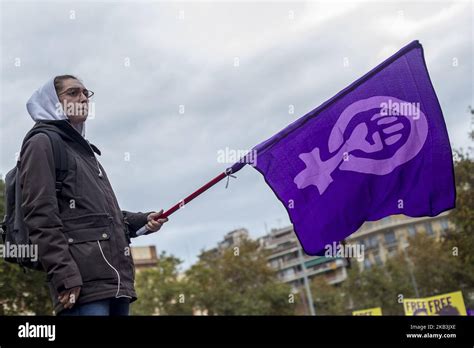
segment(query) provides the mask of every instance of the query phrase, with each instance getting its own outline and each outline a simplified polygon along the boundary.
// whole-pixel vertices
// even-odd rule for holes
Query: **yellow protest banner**
[[[456,292],[453,292],[425,298],[418,298],[404,299],[403,303],[405,315],[409,316],[426,315],[430,316],[445,315],[467,315],[461,290]]]
[[[376,308],[372,308],[354,311],[352,313],[353,316],[380,316],[382,315],[382,311],[381,307],[374,307]]]

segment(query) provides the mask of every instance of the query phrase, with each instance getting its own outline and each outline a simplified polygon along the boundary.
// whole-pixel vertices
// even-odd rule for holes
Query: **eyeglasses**
[[[78,87],[74,87],[76,88],[70,88],[63,92],[57,95],[59,96],[65,94],[72,97],[76,97],[80,95],[80,93],[84,94],[85,97],[89,99],[90,98],[94,95],[94,92],[86,89],[82,89]]]

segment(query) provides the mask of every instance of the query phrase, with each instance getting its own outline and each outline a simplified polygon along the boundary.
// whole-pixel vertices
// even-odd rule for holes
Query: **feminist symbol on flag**
[[[389,174],[397,167],[407,162],[416,156],[422,148],[427,137],[428,126],[426,117],[419,107],[419,103],[412,103],[388,96],[376,96],[354,102],[342,112],[331,131],[328,141],[328,149],[332,156],[324,162],[321,158],[320,148],[316,147],[309,153],[300,153],[299,157],[307,167],[293,179],[299,190],[315,184],[321,196],[333,181],[332,174],[336,169],[368,174],[383,175]],[[359,114],[376,109],[375,113],[371,115],[370,119],[356,125],[348,139],[344,141],[344,133],[351,120]],[[371,135],[371,143],[367,139],[370,129],[374,129]],[[387,158],[378,158],[387,153],[392,154]],[[388,147],[395,147],[396,151],[388,151]],[[360,156],[361,152],[371,157]]]

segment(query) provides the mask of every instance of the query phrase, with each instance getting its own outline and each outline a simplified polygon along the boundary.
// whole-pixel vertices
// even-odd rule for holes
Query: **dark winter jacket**
[[[38,245],[39,258],[47,275],[47,280],[56,313],[64,309],[58,300],[58,292],[78,286],[82,287],[77,304],[115,297],[128,297],[132,301],[137,300],[134,288],[134,265],[129,246],[131,237],[135,237],[135,232],[147,222],[147,213],[133,213],[121,210],[104,169],[97,160],[94,152],[100,156],[100,151],[77,132],[68,120],[47,120],[37,122],[34,127],[44,127],[58,132],[62,137],[67,154],[69,170],[63,183],[61,193],[57,195],[55,189],[55,167],[51,144],[47,134],[35,134],[25,144],[21,153],[20,182],[22,186],[22,207],[31,242]]]

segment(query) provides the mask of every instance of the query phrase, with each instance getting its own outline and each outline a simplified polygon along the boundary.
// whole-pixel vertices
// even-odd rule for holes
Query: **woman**
[[[56,192],[55,164],[50,139],[45,133],[35,134],[24,143],[21,153],[20,180],[22,191],[22,208],[32,244],[38,246],[39,259],[46,273],[55,311],[59,315],[128,315],[130,303],[137,299],[134,287],[134,265],[129,246],[131,237],[136,237],[135,232],[145,224],[150,233],[158,231],[167,219],[154,220],[163,212],[133,213],[121,210],[106,174],[94,153],[100,155],[100,151],[85,139],[85,122],[88,116],[89,100],[93,93],[85,88],[81,81],[72,75],[62,75],[52,79],[34,93],[27,103],[27,110],[36,123],[33,128],[53,130],[60,135],[67,155],[68,170],[59,193]]]

